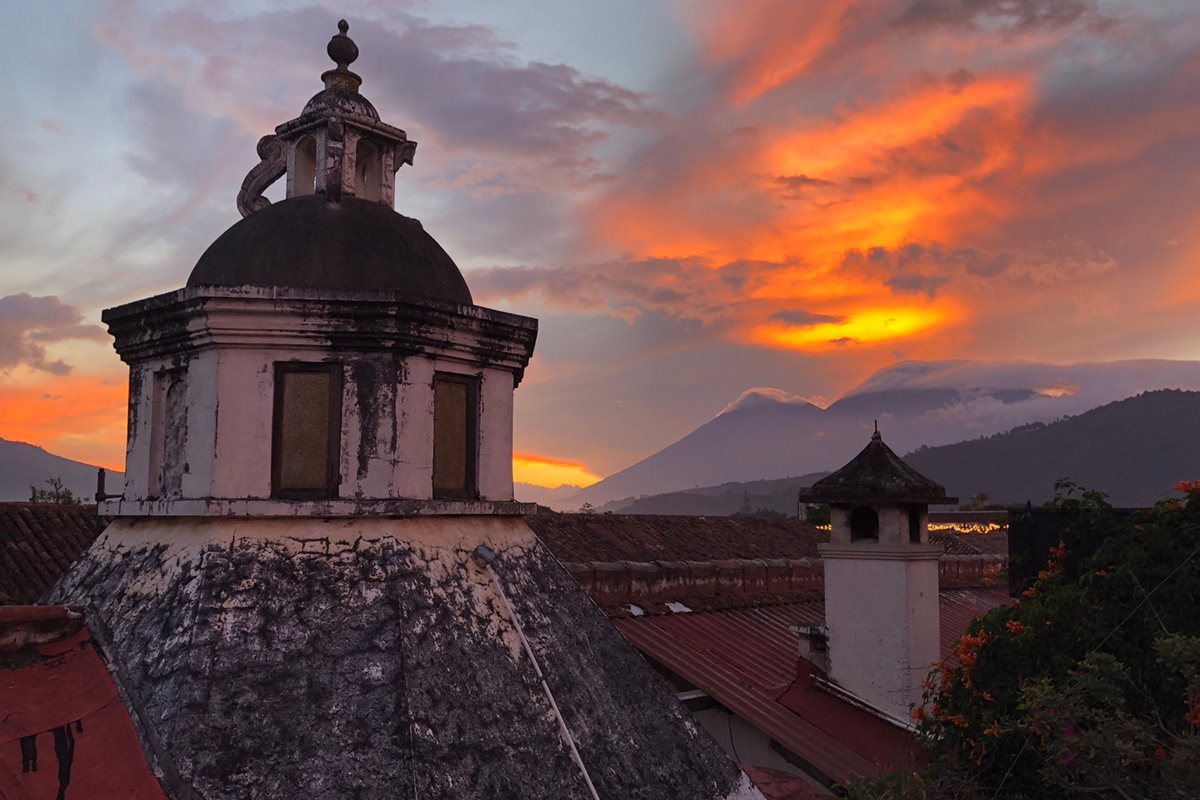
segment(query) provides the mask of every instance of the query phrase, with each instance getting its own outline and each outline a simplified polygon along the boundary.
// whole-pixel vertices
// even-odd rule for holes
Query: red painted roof
[[[753,766],[744,766],[743,770],[767,800],[815,800],[833,796],[830,792],[816,787],[805,779],[773,769]]]
[[[107,668],[80,614],[49,607],[11,607],[0,610],[0,749],[0,797],[16,800],[36,800],[56,798],[121,798],[125,800],[166,800],[166,796],[148,767],[137,736]]]
[[[36,602],[44,593],[95,539],[101,528],[95,507],[76,504],[6,502],[0,504],[0,604]]]
[[[818,601],[770,606],[613,619],[626,638],[647,656],[697,686],[738,716],[758,728],[831,781],[839,783],[911,765],[916,757],[911,736],[900,728],[811,684],[812,666],[798,656],[797,635],[789,629],[795,624],[824,622],[824,603]],[[1002,589],[950,590],[941,594],[943,657],[977,614],[1009,599]]]

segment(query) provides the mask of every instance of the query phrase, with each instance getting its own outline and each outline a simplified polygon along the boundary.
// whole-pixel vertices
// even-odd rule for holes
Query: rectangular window
[[[476,460],[478,381],[474,377],[437,373],[433,382],[434,403],[433,497],[439,499],[477,499]]]
[[[337,497],[340,479],[338,464],[340,453],[342,368],[340,364],[281,362],[275,364],[275,380],[272,467],[272,497],[288,499],[325,499]]]

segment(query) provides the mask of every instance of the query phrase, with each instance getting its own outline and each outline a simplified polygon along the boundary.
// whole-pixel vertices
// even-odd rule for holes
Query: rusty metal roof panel
[[[135,800],[166,800],[166,795],[147,765],[138,736],[120,699],[103,656],[80,616],[62,608],[9,606],[0,616],[0,709],[0,798],[90,797]]]
[[[613,619],[622,634],[648,657],[697,686],[734,713],[774,739],[831,781],[840,782],[915,763],[908,734],[883,720],[813,686],[809,678],[813,667],[798,656],[796,635],[791,626],[824,622],[824,604],[819,601],[801,603]],[[942,657],[950,657],[953,645],[976,616],[1009,600],[1001,588],[947,590],[940,594]]]
[[[945,661],[953,658],[954,645],[977,617],[996,607],[1014,603],[1005,588],[995,587],[945,590],[940,592],[940,642],[941,656]]]

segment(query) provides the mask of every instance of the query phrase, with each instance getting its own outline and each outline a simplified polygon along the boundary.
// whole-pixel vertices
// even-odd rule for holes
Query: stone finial
[[[325,72],[322,77],[327,89],[357,93],[361,83],[361,78],[347,68],[358,58],[359,50],[356,44],[347,34],[349,26],[347,20],[343,19],[338,22],[339,32],[332,37],[327,47],[327,54],[337,65],[336,69]]]
[[[332,37],[327,47],[328,56],[337,64],[339,70],[344,70],[357,59],[359,52],[356,44],[347,34],[349,26],[347,20],[343,19],[338,22],[339,33]]]

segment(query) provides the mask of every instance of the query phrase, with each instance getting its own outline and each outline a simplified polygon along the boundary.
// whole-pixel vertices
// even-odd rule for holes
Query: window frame
[[[472,501],[479,499],[478,452],[480,420],[480,380],[478,376],[459,373],[435,371],[431,384],[431,398],[434,409],[433,420],[431,464],[431,497],[436,500],[449,500]],[[436,405],[437,385],[439,381],[462,384],[467,388],[466,452],[465,459],[466,485],[463,490],[439,490],[436,485],[437,468],[436,463],[437,444]]]
[[[342,410],[343,364],[336,362],[317,362],[281,361],[274,364],[274,394],[272,414],[271,499],[296,500],[325,500],[338,498],[341,479],[340,470]],[[329,387],[328,442],[326,484],[323,488],[311,489],[281,489],[283,408],[284,376],[289,373],[326,373],[330,376]]]

